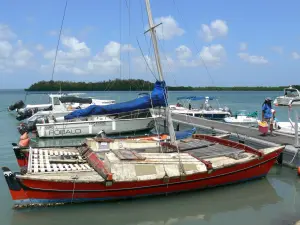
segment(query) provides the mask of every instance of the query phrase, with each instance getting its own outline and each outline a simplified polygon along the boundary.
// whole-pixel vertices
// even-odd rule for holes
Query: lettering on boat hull
[[[78,135],[82,133],[82,130],[80,129],[66,129],[62,130],[48,130],[48,135],[50,136],[54,136],[52,135],[57,136],[72,135]]]

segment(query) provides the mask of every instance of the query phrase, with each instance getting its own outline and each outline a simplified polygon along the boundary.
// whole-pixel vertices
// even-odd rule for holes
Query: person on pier
[[[267,97],[264,102],[262,106],[262,121],[266,121],[269,125],[270,133],[271,136],[276,136],[273,132],[274,128],[273,127],[274,118],[272,108],[272,102],[271,98]]]

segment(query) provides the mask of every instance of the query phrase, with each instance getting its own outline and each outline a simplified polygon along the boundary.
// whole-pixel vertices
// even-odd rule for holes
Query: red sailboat
[[[133,148],[107,148],[107,141],[103,140],[96,146],[87,144],[75,150],[69,149],[56,154],[51,154],[50,150],[29,149],[28,158],[28,165],[18,173],[13,173],[6,166],[2,168],[10,193],[16,205],[31,205],[69,203],[123,199],[166,194],[201,189],[240,182],[266,176],[270,169],[276,162],[278,156],[283,151],[284,146],[268,148],[258,150],[243,144],[217,137],[195,134],[190,138],[179,140],[175,140],[174,130],[171,115],[168,107],[165,108],[170,138],[170,142],[158,142],[161,152],[147,152],[149,145],[153,145],[153,141],[143,145],[144,151]],[[154,30],[156,26],[153,24],[149,0],[145,0],[147,9],[152,42],[154,47],[157,67],[162,83],[163,77],[158,51],[157,42]],[[106,146],[104,152],[101,146]]]
[[[176,147],[169,143],[162,143],[162,150],[166,152],[177,148],[190,150],[186,153],[140,153],[130,150],[113,150],[105,153],[103,160],[101,154],[87,146],[83,146],[79,151],[80,160],[72,160],[73,151],[65,152],[63,159],[61,155],[51,156],[44,151],[32,151],[28,152],[32,157],[28,164],[27,170],[20,173],[13,173],[6,167],[2,168],[7,183],[12,197],[16,205],[35,205],[53,203],[65,203],[112,200],[164,194],[206,188],[238,182],[249,180],[265,176],[276,161],[284,147],[275,147],[257,150],[246,145],[217,137],[195,134],[193,138],[181,140]]]

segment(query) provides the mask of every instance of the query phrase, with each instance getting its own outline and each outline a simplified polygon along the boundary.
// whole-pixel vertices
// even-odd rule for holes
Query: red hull
[[[16,204],[44,203],[48,203],[98,201],[129,198],[144,196],[164,194],[175,192],[180,192],[217,186],[244,181],[264,176],[269,172],[270,168],[274,165],[279,154],[282,152],[283,148],[257,159],[253,160],[247,163],[240,164],[225,168],[219,169],[210,173],[195,174],[186,176],[185,179],[175,178],[168,181],[160,180],[156,180],[132,182],[117,182],[112,184],[112,186],[106,186],[105,183],[83,183],[63,182],[58,182],[24,179],[18,181],[15,187],[19,185],[20,188],[10,189],[12,197]]]

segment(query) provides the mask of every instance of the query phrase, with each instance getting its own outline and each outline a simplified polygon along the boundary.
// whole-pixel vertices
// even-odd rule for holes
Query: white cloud
[[[199,54],[199,55],[205,63],[212,64],[214,64],[219,65],[226,57],[226,52],[223,46],[219,44],[215,45],[207,46],[204,46]]]
[[[11,44],[7,41],[0,41],[0,59],[3,58],[7,58],[9,57],[11,53],[13,48]]]
[[[128,52],[129,50],[129,52],[134,51],[135,51],[135,48],[130,44],[125,44],[121,47],[121,51],[122,51],[126,52],[124,51]]]
[[[202,24],[201,29],[199,32],[199,34],[205,41],[210,42],[214,39],[218,37],[223,37],[227,35],[228,33],[228,27],[226,21],[217,19],[217,20],[211,22],[210,25],[204,24]]]
[[[190,58],[192,56],[192,52],[188,47],[184,45],[181,45],[175,49],[177,57],[177,58],[182,60]]]
[[[16,66],[20,67],[24,67],[30,64],[31,63],[30,60],[32,59],[33,55],[33,53],[27,49],[26,48],[22,48],[18,50],[13,54],[13,56],[14,62]]]
[[[267,64],[268,62],[268,60],[264,57],[262,56],[250,55],[247,53],[238,53],[238,55],[243,61],[253,64]]]
[[[85,55],[89,55],[90,54],[90,50],[85,43],[86,42],[79,42],[79,40],[74,37],[63,36],[62,39],[62,44],[71,50],[73,53],[76,52],[78,53],[79,52]]]
[[[120,51],[121,47],[120,43],[112,41],[110,41],[104,48],[103,55],[110,57],[118,57],[120,55]]]
[[[103,74],[108,75],[118,73],[120,68],[121,63],[120,58],[120,51],[123,52],[133,51],[136,49],[129,44],[122,45],[119,43],[114,41],[110,41],[107,45],[105,45],[102,51],[91,57],[91,53],[90,49],[85,42],[81,42],[75,37],[64,36],[62,39],[62,46],[63,50],[59,50],[57,54],[57,58],[55,72],[65,72],[75,74]],[[44,58],[53,61],[55,56],[55,49],[53,49],[44,53]],[[42,65],[41,69],[45,71],[51,68],[52,62],[48,65]]]
[[[292,52],[292,58],[296,60],[299,59],[300,59],[300,54],[296,52]]]
[[[37,44],[35,47],[36,50],[39,51],[43,51],[44,50],[44,46],[41,44]]]
[[[26,69],[33,68],[34,63],[33,54],[33,53],[24,46],[23,45],[21,40],[19,40],[16,45],[12,46],[9,42],[5,41],[0,42],[0,70],[6,72],[12,72],[18,69],[19,68],[28,68]]]
[[[275,46],[271,47],[271,49],[274,53],[275,52],[279,54],[282,54],[284,50],[285,49],[281,46]]]
[[[87,67],[90,73],[103,74],[114,74],[119,72],[121,63],[120,58],[120,50],[125,51],[130,51],[134,48],[130,45],[122,45],[122,47],[120,43],[114,41],[110,41],[104,48],[102,52],[100,52],[90,60],[88,62]]]
[[[246,51],[248,47],[248,44],[244,42],[243,42],[241,43],[240,44],[240,51]]]
[[[154,20],[156,25],[157,24],[161,23],[163,24],[157,27],[156,28],[156,33],[159,39],[169,40],[176,36],[181,36],[183,35],[185,31],[181,28],[179,26],[175,19],[171,16],[166,16],[168,17],[164,17],[156,18]]]
[[[11,30],[8,25],[4,24],[1,24],[0,22],[0,40],[3,39],[1,40],[6,40],[11,39],[16,37],[16,34],[13,32]]]
[[[175,50],[178,62],[174,62],[173,64],[177,66],[186,67],[195,67],[201,65],[201,63],[199,60],[195,59],[192,58],[192,52],[187,46],[183,45],[180,46],[175,49]]]
[[[63,36],[62,39],[62,46],[64,50],[60,50],[57,52],[57,56],[56,63],[59,64],[63,65],[68,64],[75,64],[78,60],[86,58],[90,56],[90,50],[85,43],[86,42],[81,42],[76,38],[75,37]],[[53,49],[44,53],[44,57],[45,59],[54,60],[56,51],[57,50]]]

